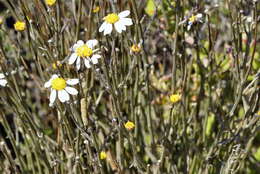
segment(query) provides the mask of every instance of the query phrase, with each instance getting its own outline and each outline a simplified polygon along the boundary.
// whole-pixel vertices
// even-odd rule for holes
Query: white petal
[[[93,49],[98,43],[98,41],[94,39],[95,40],[88,40],[86,43],[89,48]]]
[[[84,59],[85,66],[88,68],[91,68],[90,61],[88,59]]]
[[[56,90],[52,89],[51,91],[50,98],[50,104],[53,104],[56,98],[56,94],[57,94]]]
[[[80,68],[80,59],[82,59],[78,57],[77,59],[76,66],[77,70],[81,69]]]
[[[102,57],[99,55],[93,55],[91,58],[91,60],[93,64],[97,64],[98,63],[98,59]]]
[[[58,90],[58,97],[61,102],[64,102],[69,100],[69,98],[70,98],[68,93],[64,90],[60,90],[59,92]]]
[[[68,86],[64,89],[70,94],[73,95],[77,95],[78,93],[78,92],[75,88],[69,87]]]
[[[187,28],[188,31],[191,29],[192,23],[188,25]]]
[[[101,55],[95,54],[91,57],[93,58],[93,57],[98,59],[101,58]]]
[[[123,29],[126,28],[121,22],[116,22],[114,25],[116,30],[118,33],[122,33]]]
[[[78,47],[77,43],[76,45],[75,43],[72,48],[73,51],[75,51]]]
[[[78,40],[76,44],[73,45],[73,49],[74,51],[79,47],[85,44],[84,43],[82,40]]]
[[[112,30],[112,24],[107,24],[105,27],[104,31],[104,35],[111,34]]]
[[[202,14],[200,13],[195,16],[198,18],[202,18]]]
[[[130,11],[129,10],[125,10],[125,11],[119,13],[118,16],[121,18],[128,16],[130,13]]]
[[[78,57],[76,53],[74,53],[70,56],[69,60],[69,64],[73,64],[77,58]]]
[[[65,82],[69,85],[75,85],[79,83],[79,79],[70,79]]]
[[[103,32],[105,29],[107,24],[108,26],[108,23],[107,22],[103,22],[99,29],[99,32]]]
[[[94,52],[92,53],[94,53],[100,50],[99,48],[91,50]]]
[[[7,80],[3,79],[0,80],[0,85],[2,86],[6,86],[7,82]]]
[[[2,73],[0,73],[0,78],[2,78],[0,79],[5,78],[4,74]]]
[[[48,81],[44,84],[45,89],[46,88],[49,88],[51,85],[51,80],[50,80]]]
[[[133,24],[132,19],[128,18],[122,18],[121,20],[120,18],[120,23],[125,24],[123,25],[129,26]]]
[[[84,41],[80,40],[78,40],[76,44],[79,46],[80,46],[84,45]]]
[[[92,56],[91,60],[93,64],[97,64],[98,63],[98,59],[94,57],[94,59]]]
[[[52,75],[52,76],[50,80],[50,81],[56,78],[58,78],[58,76],[59,75],[56,74]]]

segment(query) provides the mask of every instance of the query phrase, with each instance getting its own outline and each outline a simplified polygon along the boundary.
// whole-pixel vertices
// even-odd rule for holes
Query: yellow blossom
[[[62,90],[66,88],[66,81],[62,78],[56,78],[52,80],[51,83],[51,87],[54,89],[60,91],[58,90]]]
[[[4,21],[2,16],[1,18],[0,16],[0,25],[3,24],[3,20]]]
[[[107,158],[107,156],[106,152],[102,151],[100,153],[100,159],[103,160]]]
[[[112,13],[110,14],[109,14],[104,18],[107,23],[112,24],[117,23],[115,22],[119,21],[120,18],[119,17],[116,13]]]
[[[56,2],[56,0],[45,0],[46,4],[49,6],[53,6]]]
[[[90,48],[85,44],[81,46],[76,49],[76,53],[79,57],[84,58],[85,57],[89,57],[93,54],[93,50]]]
[[[133,44],[131,48],[131,51],[135,53],[139,53],[141,51],[141,47],[137,44]]]
[[[193,15],[189,18],[189,22],[190,22],[194,23],[197,19],[197,16]]]
[[[20,31],[26,30],[25,29],[26,25],[25,22],[21,21],[17,21],[14,25],[15,30]]]
[[[55,71],[58,67],[62,67],[62,65],[60,61],[56,61],[58,62],[52,64],[53,69],[55,69]]]
[[[260,109],[257,113],[258,116],[260,116]]]
[[[100,7],[98,6],[96,7],[92,10],[94,14],[95,13],[98,13],[100,11]]]
[[[175,103],[179,102],[181,99],[181,95],[177,94],[172,94],[170,97],[170,102],[174,104]]]
[[[131,130],[135,127],[135,124],[133,122],[129,121],[127,121],[124,125],[125,128],[130,131]]]

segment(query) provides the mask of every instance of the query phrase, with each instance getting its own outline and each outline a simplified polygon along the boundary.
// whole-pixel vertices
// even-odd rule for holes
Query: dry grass
[[[0,50],[1,72],[5,74],[8,85],[0,88],[0,142],[0,173],[45,174],[118,173],[123,174],[138,173],[209,174],[219,173],[224,174],[243,173],[256,174],[260,172],[260,150],[256,153],[260,143],[259,131],[260,127],[259,118],[260,77],[259,30],[259,5],[257,1],[235,0],[205,1],[191,0],[184,1],[156,0],[141,1],[133,0],[59,0],[52,6],[47,6],[44,0],[0,0],[7,7],[0,13],[4,22],[0,27]],[[71,47],[79,40],[86,40],[97,39],[99,52],[102,56],[97,65],[77,71],[74,65],[68,65],[68,59],[71,54]],[[44,84],[55,73],[66,79],[77,78],[81,81],[76,87],[79,93],[71,98],[69,102],[61,103],[57,99],[53,107],[49,106],[49,89],[44,88]],[[103,21],[103,17],[112,12],[119,12],[129,9],[131,12],[130,16],[135,23],[120,34],[114,31],[111,35],[104,36],[98,30]],[[26,22],[26,29],[22,31],[15,31],[10,17]],[[135,53],[130,51],[133,44],[140,44],[141,52]],[[181,96],[180,101],[170,102],[170,94],[177,94]],[[127,120],[135,124],[133,129],[124,127]],[[203,14],[201,18],[189,23],[197,14]],[[99,5],[101,11],[94,13],[92,10]]]

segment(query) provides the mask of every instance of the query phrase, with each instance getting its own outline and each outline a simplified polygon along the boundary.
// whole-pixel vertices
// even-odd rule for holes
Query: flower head
[[[133,122],[129,121],[127,121],[124,125],[125,128],[130,131],[131,130],[135,127],[135,124]]]
[[[170,97],[170,102],[174,104],[175,103],[179,102],[181,99],[181,95],[177,94],[172,94]]]
[[[98,13],[100,11],[100,7],[99,6],[95,7],[92,11],[94,13]]]
[[[4,20],[4,18],[2,17],[0,17],[0,25],[3,24]]]
[[[69,101],[70,97],[69,94],[73,95],[77,95],[78,93],[78,91],[76,89],[69,86],[67,85],[75,85],[79,83],[79,80],[77,79],[70,79],[66,81],[64,78],[57,76],[59,75],[54,74],[49,81],[47,81],[44,85],[45,88],[50,88],[51,86],[50,102],[50,106],[52,106],[55,101],[58,92],[58,97],[61,102],[64,102]]]
[[[203,22],[201,21],[202,15],[203,14],[199,13],[196,15],[192,15],[188,20],[188,29],[189,31],[191,27],[194,23],[199,22]]]
[[[1,86],[5,87],[7,83],[7,79],[6,81],[5,77],[3,73],[0,73],[0,86]]]
[[[45,0],[45,3],[49,6],[53,6],[56,2],[56,0]]]
[[[257,113],[258,116],[260,116],[260,109]]]
[[[118,14],[114,13],[109,14],[105,17],[103,18],[104,20],[103,24],[100,26],[99,31],[100,32],[104,32],[104,35],[111,34],[113,27],[114,24],[115,29],[118,33],[122,33],[121,32],[126,30],[126,26],[129,26],[133,24],[131,18],[126,18],[130,13],[129,9]]]
[[[17,21],[14,25],[15,30],[20,31],[26,30],[25,29],[26,25],[25,22],[21,21]]]
[[[81,65],[81,60],[82,60],[87,68],[91,68],[91,64],[96,64],[98,63],[98,59],[101,58],[101,55],[97,54],[94,53],[99,50],[94,48],[98,43],[98,41],[96,40],[88,40],[85,44],[82,40],[78,40],[76,44],[74,44],[73,48],[73,52],[70,57],[69,60],[69,64],[74,64],[72,63],[76,62],[76,66],[77,70],[79,70]]]
[[[100,159],[103,160],[107,158],[107,156],[106,152],[102,151],[101,150],[99,157],[100,155]]]
[[[141,48],[140,44],[133,44],[131,47],[131,52],[133,53],[137,53],[141,52]]]
[[[57,67],[62,67],[62,65],[60,61],[58,61],[52,64],[52,68],[56,70],[57,69],[59,68]]]

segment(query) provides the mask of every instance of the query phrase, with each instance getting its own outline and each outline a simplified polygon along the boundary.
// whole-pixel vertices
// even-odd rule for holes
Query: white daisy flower
[[[0,73],[0,86],[1,86],[5,87],[7,83],[7,79],[6,81],[5,77],[3,73]]]
[[[99,50],[97,49],[94,50],[94,48],[98,43],[98,41],[96,40],[88,40],[85,44],[82,40],[78,40],[76,44],[74,44],[73,48],[74,54],[73,52],[69,59],[69,64],[73,64],[76,60],[76,66],[77,70],[79,70],[81,65],[81,59],[84,60],[84,65],[85,63],[86,68],[91,68],[91,62],[92,64],[96,64],[98,63],[98,59],[101,58],[101,55],[95,54],[94,53]]]
[[[197,22],[201,22],[202,24],[202,19],[203,15],[201,13],[197,13],[199,14],[193,15],[188,19],[188,29],[187,27],[188,31],[190,30],[192,25]]]
[[[69,101],[70,97],[69,94],[73,95],[77,95],[78,93],[78,91],[76,89],[66,85],[75,85],[79,83],[79,79],[70,79],[66,81],[66,80],[62,78],[55,74],[54,74],[49,81],[44,84],[44,87],[47,88],[51,87],[50,102],[50,106],[52,106],[55,101],[57,94],[59,99],[62,103],[68,101]]]
[[[105,20],[101,26],[100,25],[99,32],[104,32],[104,35],[111,34],[113,26],[114,23],[115,30],[119,33],[126,30],[126,26],[129,26],[133,24],[132,19],[130,18],[126,18],[130,13],[129,9],[124,11],[118,14],[114,13],[109,14],[105,17],[103,19]]]

